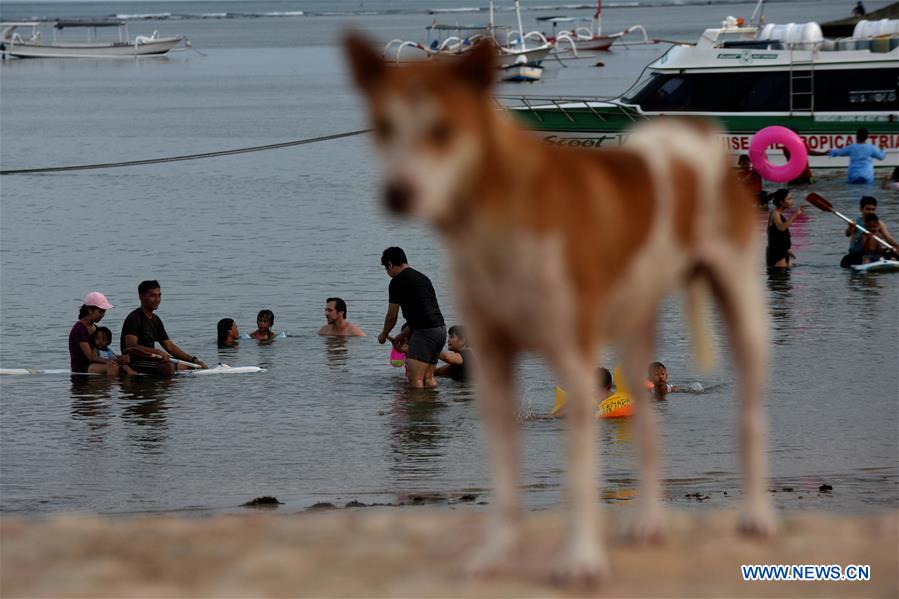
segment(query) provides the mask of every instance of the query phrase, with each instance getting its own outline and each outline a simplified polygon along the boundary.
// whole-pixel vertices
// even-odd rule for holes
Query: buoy
[[[749,147],[749,157],[754,169],[766,180],[781,183],[788,182],[798,177],[805,169],[808,163],[807,149],[799,136],[793,131],[785,127],[773,125],[762,129],[752,137]],[[790,154],[790,158],[786,165],[779,166],[772,165],[767,159],[766,150],[773,145],[780,145],[786,148]]]

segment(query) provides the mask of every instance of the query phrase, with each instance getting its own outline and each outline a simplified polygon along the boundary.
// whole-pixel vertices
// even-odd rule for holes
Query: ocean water
[[[449,381],[434,392],[410,392],[376,340],[387,304],[387,279],[378,261],[389,244],[404,247],[412,265],[432,277],[448,322],[458,322],[443,247],[427,226],[386,216],[378,205],[378,172],[367,135],[280,150],[122,169],[1,177],[0,187],[0,367],[66,368],[67,335],[86,292],[101,289],[116,306],[102,322],[118,337],[122,320],[137,304],[137,283],[155,277],[163,286],[162,318],[176,343],[209,362],[265,366],[266,374],[125,381],[48,375],[0,378],[0,514],[179,512],[198,514],[233,510],[254,496],[275,495],[293,511],[318,503],[452,501],[468,493],[490,503],[486,447],[471,389]],[[350,87],[338,40],[352,26],[384,42],[393,38],[424,40],[431,21],[468,23],[486,20],[486,12],[428,14],[428,10],[457,7],[449,2],[239,2],[2,3],[1,19],[157,15],[129,22],[130,33],[186,34],[198,51],[135,61],[5,61],[0,68],[0,167],[8,169],[141,159],[270,144],[365,128],[362,101]],[[759,266],[768,294],[774,353],[765,400],[770,431],[768,456],[777,505],[787,509],[826,509],[855,514],[899,505],[899,363],[899,274],[859,276],[836,267],[846,245],[841,220],[812,209],[792,229],[799,266],[787,274],[769,275]],[[719,368],[708,375],[695,372],[678,300],[670,301],[660,319],[657,358],[666,363],[675,383],[703,382],[705,394],[675,395],[656,405],[663,435],[665,491],[669,503],[698,510],[731,505],[740,498],[734,378],[726,349]],[[522,417],[524,503],[533,510],[557,505],[562,497],[564,436],[561,423],[530,417],[550,411],[556,381],[537,356],[527,356],[518,367]],[[545,95],[612,95],[624,90],[663,46],[631,46],[587,60],[551,61],[540,84],[500,87],[499,92]],[[673,6],[646,2],[607,6],[605,25],[612,32],[640,22],[653,37],[691,40],[729,14],[749,17],[753,4],[714,3]],[[637,476],[629,422],[599,423],[606,503],[633,498]],[[858,196],[874,192],[884,221],[899,229],[899,198],[884,191],[846,186],[840,172],[822,172],[814,188],[847,215],[856,215]],[[289,338],[264,347],[245,341],[237,349],[217,350],[214,323],[232,317],[243,331],[251,331],[260,308],[272,309]],[[775,2],[765,9],[769,22],[836,19],[849,13],[852,2]],[[317,337],[326,296],[346,298],[350,319],[370,333],[367,339],[334,340]],[[540,0],[546,10],[527,10],[526,21],[552,13],[588,15],[591,9]],[[871,11],[887,2],[865,2]],[[817,492],[827,482],[834,492]]]

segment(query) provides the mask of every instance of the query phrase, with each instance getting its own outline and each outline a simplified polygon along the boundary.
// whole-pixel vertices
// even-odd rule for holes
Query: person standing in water
[[[850,162],[848,170],[847,183],[852,184],[869,184],[874,182],[874,171],[872,157],[882,161],[886,156],[884,150],[866,142],[870,133],[867,128],[859,128],[856,135],[856,142],[842,148],[831,149],[828,156],[849,156]]]
[[[405,252],[400,247],[389,247],[382,254],[381,263],[391,280],[389,286],[389,302],[383,330],[378,337],[379,344],[384,344],[397,322],[400,308],[411,329],[408,343],[407,360],[407,371],[410,383],[414,388],[437,387],[435,373],[439,355],[446,341],[446,327],[432,283],[428,277],[409,266]]]
[[[784,211],[790,209],[793,204],[789,190],[780,188],[771,195],[774,206],[769,215],[767,229],[768,244],[766,250],[766,265],[770,268],[790,268],[795,257],[791,249],[791,240],[789,228],[804,211],[802,205],[789,217],[784,217]]]

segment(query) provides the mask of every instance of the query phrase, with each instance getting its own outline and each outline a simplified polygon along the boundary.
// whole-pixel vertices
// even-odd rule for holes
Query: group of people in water
[[[792,248],[790,228],[804,212],[804,207],[800,206],[794,211],[790,212],[793,206],[792,194],[788,188],[781,188],[771,193],[764,191],[762,177],[753,168],[748,155],[741,155],[738,160],[737,176],[756,196],[761,207],[773,206],[768,214],[767,231],[766,264],[768,268],[790,268],[795,258]],[[841,261],[842,267],[873,262],[883,259],[899,259],[899,244],[891,235],[886,224],[876,215],[877,199],[869,194],[860,198],[859,207],[861,216],[848,226],[845,235],[851,239],[848,252]],[[862,127],[856,134],[856,143],[827,152],[807,151],[812,155],[850,156],[847,183],[871,185],[875,180],[872,159],[883,160],[885,156],[884,150],[866,142],[870,132]],[[882,189],[899,191],[899,166],[882,181]],[[807,165],[804,171],[789,185],[807,185],[813,183],[813,174]],[[888,243],[890,247],[885,246],[877,237]]]
[[[436,387],[436,377],[444,376],[463,381],[469,380],[474,357],[464,327],[456,324],[447,331],[433,286],[427,277],[409,266],[402,248],[392,247],[384,251],[381,262],[390,278],[388,307],[384,326],[377,340],[382,344],[390,341],[395,351],[400,352],[408,381],[414,387]],[[129,313],[122,326],[119,355],[111,349],[112,335],[110,329],[98,325],[112,305],[104,294],[94,290],[86,296],[69,336],[70,367],[73,373],[104,374],[114,378],[120,374],[170,376],[178,370],[209,367],[204,361],[186,352],[173,342],[156,312],[163,298],[159,281],[147,280],[138,285],[139,307]],[[217,323],[217,342],[219,347],[233,347],[243,338],[268,343],[287,334],[274,330],[275,315],[270,309],[262,309],[257,316],[257,328],[251,334],[241,334],[234,319],[224,318]],[[340,297],[328,297],[325,302],[325,323],[317,333],[322,336],[366,337],[360,326],[347,321],[347,303]],[[396,336],[391,336],[401,310],[406,322]]]

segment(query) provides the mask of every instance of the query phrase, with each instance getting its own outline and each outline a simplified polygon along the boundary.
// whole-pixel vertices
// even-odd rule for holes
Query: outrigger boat
[[[731,17],[718,28],[707,29],[696,44],[678,43],[648,66],[649,77],[639,81],[620,97],[612,99],[591,98],[499,97],[500,101],[551,145],[598,147],[621,145],[629,128],[642,119],[665,115],[705,116],[719,120],[724,132],[723,142],[734,156],[747,152],[751,136],[768,125],[781,125],[796,130],[811,150],[825,151],[854,143],[856,131],[863,126],[870,131],[870,142],[885,148],[888,157],[876,166],[895,167],[899,162],[899,20],[884,20],[873,27],[861,20],[850,39],[825,40],[817,23],[747,26]],[[849,159],[809,156],[811,167],[845,167]],[[782,153],[771,148],[769,159],[775,163],[784,161]]]
[[[150,36],[140,35],[132,39],[128,35],[127,22],[118,20],[98,20],[94,21],[72,20],[52,23],[52,37],[48,41],[43,30],[50,23],[32,22],[8,22],[0,23],[0,51],[4,57],[33,58],[126,58],[163,55],[182,43],[189,47],[189,42],[183,35],[160,37],[155,30]],[[62,39],[56,34],[66,28],[83,28],[88,30],[87,39],[78,41]],[[97,29],[117,27],[117,40],[102,40],[98,38]],[[31,27],[30,34],[22,35],[17,29]]]
[[[539,31],[523,32],[519,0],[515,0],[515,6],[518,29],[494,25],[493,3],[490,4],[490,21],[488,25],[468,26],[439,24],[435,22],[426,28],[429,35],[429,45],[423,45],[413,41],[394,39],[387,43],[383,51],[384,57],[401,63],[403,51],[408,48],[424,53],[428,58],[457,57],[472,49],[477,42],[484,40],[494,45],[497,50],[497,65],[501,71],[500,78],[506,81],[535,81],[542,76],[542,62],[555,48],[558,41],[551,42]],[[450,32],[456,34],[440,39],[430,40],[431,33]],[[528,46],[528,40],[536,41],[535,45]]]
[[[554,42],[558,39],[568,39],[572,41],[577,51],[584,52],[609,51],[612,45],[626,35],[635,32],[643,32],[643,41],[637,43],[656,43],[648,38],[646,31],[641,25],[634,25],[620,32],[609,34],[604,34],[602,28],[602,0],[597,0],[597,9],[591,18],[578,19],[573,17],[538,17],[537,21],[543,21],[551,23],[555,32],[556,26],[568,25],[579,22],[577,20],[589,21],[589,26],[574,26],[569,30],[564,30],[557,34],[547,37],[548,41]]]

